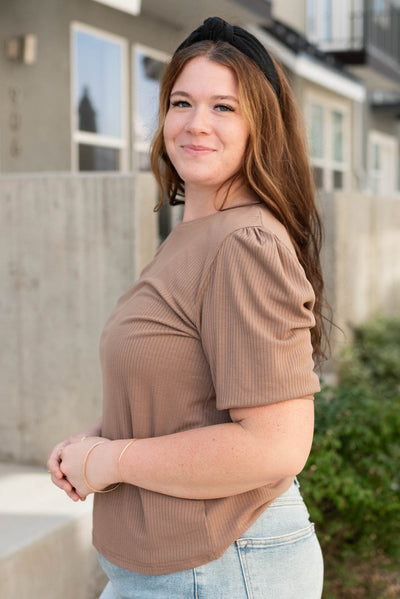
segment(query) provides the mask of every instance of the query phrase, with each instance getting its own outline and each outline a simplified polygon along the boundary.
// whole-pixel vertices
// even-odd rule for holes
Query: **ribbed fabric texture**
[[[224,210],[215,214],[178,225],[163,244],[136,284],[119,300],[102,334],[101,353],[104,392],[103,435],[111,439],[153,437],[229,421],[229,408],[260,405],[313,395],[320,387],[313,369],[310,329],[314,324],[312,312],[314,293],[297,259],[286,230],[261,203]],[[273,500],[290,486],[292,479],[285,479],[249,492],[221,499],[191,500],[167,496],[124,484],[112,493],[95,496],[93,538],[95,546],[106,559],[121,567],[145,574],[162,574],[195,567],[219,557],[234,540],[244,533]]]

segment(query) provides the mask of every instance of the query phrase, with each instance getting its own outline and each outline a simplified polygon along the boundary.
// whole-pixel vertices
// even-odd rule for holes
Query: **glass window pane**
[[[323,6],[322,25],[322,29],[323,41],[332,41],[332,4],[331,0],[323,0],[322,4]]]
[[[122,47],[118,43],[80,31],[74,31],[75,70],[75,105],[77,112],[78,130],[83,131],[89,131],[109,136],[122,137]]]
[[[114,171],[119,170],[119,150],[113,148],[82,144],[79,144],[79,171]]]
[[[317,189],[323,189],[324,187],[324,172],[322,168],[318,167],[313,167],[313,173],[315,185]]]
[[[381,170],[381,149],[379,145],[379,144],[374,143],[373,146],[373,169],[379,171]]]
[[[323,107],[319,105],[315,104],[311,104],[310,109],[310,124],[309,128],[310,134],[310,144],[311,156],[314,158],[324,158],[324,144]]]
[[[375,14],[383,14],[385,10],[385,0],[373,0],[373,9]]]
[[[157,129],[158,123],[159,95],[160,85],[160,81],[165,65],[162,61],[155,59],[137,50],[135,53],[135,83],[134,87],[135,107],[134,123],[135,129],[135,149],[139,152],[143,153],[149,149],[150,143]],[[140,160],[141,164],[143,169],[143,160]]]
[[[332,111],[332,127],[333,135],[332,139],[333,147],[333,160],[336,162],[344,162],[344,151],[343,147],[344,143],[344,133],[343,128],[344,122],[344,118],[342,113],[338,111]]]
[[[343,189],[343,172],[341,171],[333,171],[333,188],[336,189]]]
[[[307,0],[307,33],[310,38],[314,38],[317,34],[316,13],[316,0]]]

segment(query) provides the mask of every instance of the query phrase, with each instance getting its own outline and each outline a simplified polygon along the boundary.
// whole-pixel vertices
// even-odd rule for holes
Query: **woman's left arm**
[[[314,409],[312,397],[279,402],[259,407],[237,408],[230,410],[232,422],[205,427],[153,438],[141,439],[128,448],[120,463],[120,471],[125,482],[159,493],[190,499],[209,499],[239,494],[286,477],[294,476],[302,470],[309,454],[313,437]],[[112,441],[106,440],[91,451],[86,466],[86,476],[91,486],[96,489],[103,489],[111,484],[122,482],[118,468],[118,458],[130,439]],[[88,450],[100,439],[89,439],[81,443],[68,446],[63,451],[61,469],[82,498],[91,492],[82,477],[83,462]]]

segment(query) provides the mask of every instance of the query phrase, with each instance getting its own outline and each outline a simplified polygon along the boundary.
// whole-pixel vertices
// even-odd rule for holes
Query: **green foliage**
[[[344,351],[339,364],[339,373],[341,382],[349,385],[366,386],[373,389],[387,389],[389,393],[400,392],[400,317],[391,319],[382,316],[354,329],[354,342]]]
[[[354,342],[344,353],[340,366],[340,381],[337,387],[324,387],[316,397],[316,423],[313,449],[305,469],[299,478],[312,519],[316,522],[318,535],[327,561],[335,564],[336,578],[345,563],[368,563],[377,556],[387,564],[398,564],[400,555],[400,319],[385,319],[381,317],[356,329],[354,333]],[[328,597],[354,596],[333,594]]]
[[[400,445],[399,441],[400,421],[400,397],[376,396],[360,388],[341,385],[334,389],[325,388],[316,398],[316,430],[313,449],[309,461],[301,477],[302,489],[308,500],[314,521],[319,525],[324,545],[333,544],[330,549],[369,558],[379,549],[389,555],[400,555]]]

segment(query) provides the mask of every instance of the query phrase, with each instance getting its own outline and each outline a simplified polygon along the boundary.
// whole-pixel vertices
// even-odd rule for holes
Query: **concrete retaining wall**
[[[74,503],[63,493],[52,484],[46,470],[37,468],[17,465],[0,465],[0,599],[97,599],[105,585],[107,580],[99,565],[95,551],[91,544],[91,525],[92,495],[84,502]]]
[[[334,321],[343,331],[333,330],[334,350],[338,351],[343,344],[349,341],[351,334],[351,326],[359,323],[377,314],[398,315],[400,311],[400,198],[375,197],[354,193],[337,193],[321,197],[321,203],[326,235],[324,254],[324,270],[328,296],[334,311]]]
[[[140,268],[153,255],[157,242],[157,221],[153,211],[156,193],[152,175],[102,175],[40,174],[31,176],[4,176],[0,178],[0,330],[2,344],[0,363],[0,460],[27,463],[44,463],[53,444],[97,418],[100,412],[102,391],[98,355],[98,340],[105,321],[119,296],[133,283]]]

